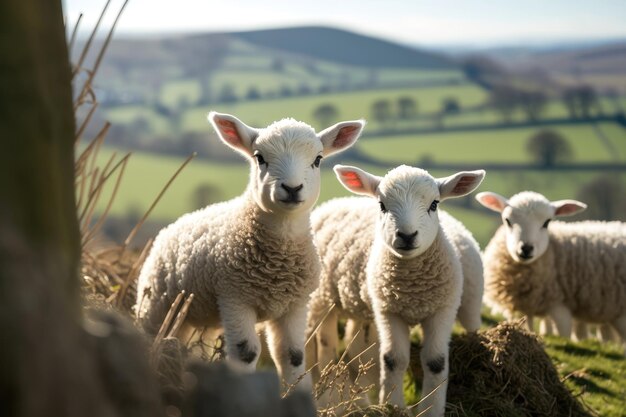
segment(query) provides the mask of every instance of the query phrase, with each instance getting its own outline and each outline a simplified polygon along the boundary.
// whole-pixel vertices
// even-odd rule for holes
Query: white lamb
[[[246,157],[250,164],[250,181],[243,195],[230,201],[212,205],[182,217],[159,233],[141,271],[138,282],[137,314],[146,330],[153,334],[157,331],[173,300],[182,291],[195,296],[180,335],[187,338],[194,327],[224,327],[227,360],[246,370],[255,369],[261,346],[255,327],[256,322],[267,321],[268,345],[279,374],[287,384],[294,384],[305,372],[303,360],[304,336],[308,301],[311,292],[317,287],[321,262],[314,245],[310,225],[310,211],[320,193],[320,162],[322,158],[350,147],[357,139],[364,125],[363,121],[352,121],[339,123],[317,134],[309,125],[290,119],[283,119],[263,129],[249,127],[234,116],[212,112],[207,116],[223,142]],[[310,381],[305,378],[301,388],[310,389]]]
[[[527,191],[519,193],[508,199],[491,192],[480,193],[475,197],[484,206],[501,214],[503,223],[485,250],[484,259],[485,269],[486,301],[507,315],[520,312],[530,317],[547,317],[555,323],[559,336],[570,337],[574,318],[584,330],[584,323],[611,324],[623,340],[626,340],[626,224],[621,222],[607,222],[589,221],[568,223],[552,221],[555,217],[572,215],[586,208],[586,204],[573,200],[563,200],[551,202],[539,193]]]
[[[354,167],[334,166],[341,184],[354,193],[369,196],[369,198],[346,198],[333,200],[316,209],[312,216],[312,225],[322,261],[321,285],[312,295],[309,328],[321,319],[330,306],[335,305],[317,333],[318,358],[322,367],[334,359],[337,342],[337,315],[342,314],[361,322],[374,320],[379,334],[381,374],[379,399],[403,406],[402,378],[409,362],[409,327],[421,323],[423,331],[422,365],[425,373],[422,391],[424,395],[440,387],[419,405],[422,411],[433,406],[425,415],[440,416],[444,414],[448,371],[448,344],[461,299],[463,279],[459,250],[467,250],[476,285],[462,315],[462,322],[469,330],[476,330],[480,324],[480,309],[482,294],[482,267],[477,244],[462,225],[445,213],[439,215],[438,204],[443,200],[468,194],[478,186],[484,177],[484,171],[463,172],[437,180],[423,170],[406,166],[395,168],[384,177],[374,176]],[[448,233],[456,235],[451,240]]]

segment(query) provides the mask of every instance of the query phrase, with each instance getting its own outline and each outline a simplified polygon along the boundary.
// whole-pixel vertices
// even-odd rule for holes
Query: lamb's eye
[[[380,208],[382,213],[386,213],[387,211],[387,210],[383,202],[381,201],[379,202]]]
[[[258,164],[261,165],[267,164],[263,157],[260,153],[255,153],[254,156],[257,160]]]
[[[433,212],[437,210],[437,209],[439,202],[438,200],[433,200],[428,210],[429,212]]]
[[[505,221],[508,227],[512,227],[512,225],[509,219],[507,218],[506,217]]]
[[[318,155],[312,165],[312,167],[319,167],[322,159],[322,157],[320,154],[319,157]]]
[[[542,227],[543,228],[547,228],[551,220],[552,219],[549,219],[545,221]]]

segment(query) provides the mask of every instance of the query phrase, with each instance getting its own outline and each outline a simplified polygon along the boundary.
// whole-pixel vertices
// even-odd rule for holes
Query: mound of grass
[[[500,416],[504,417],[525,416],[588,416],[592,415],[564,385],[554,365],[537,337],[520,329],[518,324],[503,323],[489,330],[457,336],[452,340],[450,354],[450,376],[447,401],[451,404],[452,415],[467,416]]]

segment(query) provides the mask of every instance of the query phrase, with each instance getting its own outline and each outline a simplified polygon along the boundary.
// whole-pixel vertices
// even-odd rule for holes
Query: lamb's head
[[[491,192],[482,192],[476,195],[476,199],[484,206],[494,211],[501,213],[502,221],[506,230],[506,249],[514,261],[522,263],[530,263],[541,257],[548,248],[549,240],[549,224],[554,217],[572,215],[586,209],[586,204],[575,200],[561,200],[552,202],[542,195],[531,191],[525,191],[517,194],[508,199],[498,194]]]
[[[320,165],[322,158],[348,148],[356,141],[364,126],[364,121],[353,121],[341,122],[318,133],[307,124],[290,119],[286,119],[276,122],[265,128],[259,129],[250,127],[232,115],[211,112],[208,117],[221,139],[229,146],[245,156],[249,160],[251,167],[250,185],[251,191],[257,203],[262,210],[272,213],[297,213],[310,210],[317,200],[320,192]]]
[[[425,252],[435,240],[439,229],[438,204],[448,198],[463,196],[473,191],[483,180],[486,171],[461,172],[445,178],[434,178],[426,170],[402,165],[392,170],[383,177],[375,176],[355,167],[336,165],[334,169],[340,182],[352,193],[374,197],[379,201],[380,209],[377,225],[377,235],[394,255],[400,258],[412,258]]]

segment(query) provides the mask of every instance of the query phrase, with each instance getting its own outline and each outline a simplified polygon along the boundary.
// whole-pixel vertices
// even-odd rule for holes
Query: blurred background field
[[[351,153],[323,162],[323,183],[320,201],[347,194],[330,170],[334,163],[354,164],[381,175],[398,164],[417,165],[442,176],[464,169],[487,168],[487,177],[481,188],[509,195],[528,189],[539,191],[551,199],[577,198],[589,203],[590,209],[582,218],[626,219],[626,41],[620,38],[470,47],[413,44],[326,26],[296,26],[281,28],[189,34],[118,35],[110,44],[94,85],[99,104],[93,118],[112,122],[101,158],[105,161],[113,152],[133,154],[111,212],[110,227],[104,228],[113,240],[123,235],[122,230],[143,214],[166,181],[187,156],[196,151],[198,155],[173,183],[150,217],[153,227],[147,235],[184,213],[240,194],[247,183],[247,167],[243,159],[221,144],[205,118],[210,109],[234,114],[250,125],[260,128],[284,117],[293,117],[320,129],[341,120],[361,118],[368,120],[365,133]],[[471,197],[443,205],[466,223],[484,247],[498,223],[498,218],[476,204]],[[77,54],[85,40],[80,38],[72,53]],[[97,132],[85,132],[86,139]]]

